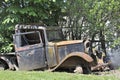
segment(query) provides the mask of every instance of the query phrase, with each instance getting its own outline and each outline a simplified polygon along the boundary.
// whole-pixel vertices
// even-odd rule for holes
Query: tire
[[[0,61],[0,70],[6,70],[7,68],[7,66],[4,62]]]
[[[87,66],[81,68],[83,68],[83,74],[91,74],[92,70],[91,72],[91,67]]]

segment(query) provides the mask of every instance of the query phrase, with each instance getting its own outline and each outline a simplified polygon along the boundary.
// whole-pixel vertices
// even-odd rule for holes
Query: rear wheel
[[[7,68],[7,66],[4,62],[0,61],[0,70],[6,70]]]

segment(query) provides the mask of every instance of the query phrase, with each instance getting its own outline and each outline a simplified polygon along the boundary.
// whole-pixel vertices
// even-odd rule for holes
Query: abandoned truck
[[[0,68],[2,69],[21,70],[49,70],[51,71],[69,69],[67,70],[75,71],[78,66],[81,68],[80,73],[88,73],[91,71],[91,67],[94,60],[90,55],[88,52],[89,50],[89,41],[78,40],[74,40],[64,41],[61,30],[62,29],[58,28],[47,27],[36,25],[23,25],[19,24],[15,26],[15,33],[13,36],[15,48],[15,53],[13,54],[6,54],[0,55]]]

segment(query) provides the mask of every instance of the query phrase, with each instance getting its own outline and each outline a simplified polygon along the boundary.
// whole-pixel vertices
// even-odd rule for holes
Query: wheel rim
[[[75,71],[74,69],[74,73],[77,73],[82,74],[83,72],[83,68],[80,66],[76,66]]]

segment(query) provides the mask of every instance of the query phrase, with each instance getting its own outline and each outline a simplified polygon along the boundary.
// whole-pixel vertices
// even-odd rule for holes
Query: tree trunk
[[[103,32],[104,31],[100,30],[100,35],[101,47],[103,51],[105,54],[106,56],[106,51],[105,42],[105,38],[103,34]]]

